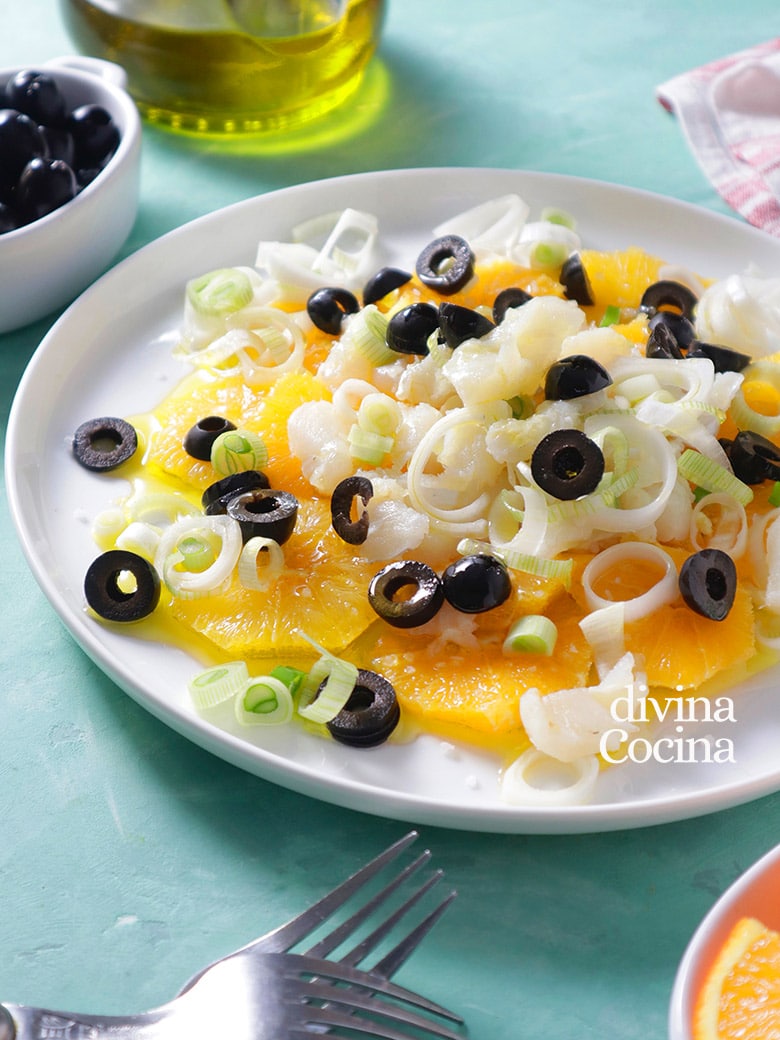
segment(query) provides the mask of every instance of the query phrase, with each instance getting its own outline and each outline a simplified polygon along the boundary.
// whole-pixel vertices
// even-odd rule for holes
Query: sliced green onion
[[[284,567],[284,553],[281,547],[274,539],[257,536],[248,540],[243,546],[238,562],[238,575],[240,583],[246,588],[261,591],[267,589],[278,577]],[[265,562],[260,564],[262,558]]]
[[[391,438],[395,433],[401,420],[401,412],[398,404],[394,399],[383,393],[372,393],[366,395],[362,400],[358,409],[357,416],[358,425],[364,430],[382,437]]]
[[[97,544],[113,543],[127,527],[127,519],[125,513],[119,507],[113,507],[99,513],[95,518],[92,527],[92,534]]]
[[[619,323],[621,315],[621,308],[615,305],[608,305],[600,322],[600,327],[607,327]]]
[[[497,547],[488,542],[483,542],[465,537],[457,544],[457,551],[464,556],[479,553],[487,553],[501,560],[509,569],[518,570],[538,577],[561,580],[566,588],[570,588],[573,570],[573,559],[550,559]]]
[[[392,449],[394,442],[393,437],[388,437],[362,429],[356,422],[349,432],[348,439],[350,446],[350,455],[354,458],[372,465],[379,465]]]
[[[713,493],[709,490],[698,486],[693,489],[694,503],[697,504],[704,498]]]
[[[247,665],[242,661],[233,661],[210,668],[196,675],[189,683],[188,688],[195,707],[200,710],[214,707],[234,697],[243,687],[249,677]]]
[[[560,268],[567,258],[568,254],[568,250],[565,244],[560,242],[538,242],[533,246],[530,257],[532,265],[536,267],[547,268]]]
[[[555,623],[550,619],[542,615],[527,615],[517,620],[511,627],[508,634],[503,643],[503,650],[504,654],[519,653],[533,653],[551,657],[556,644],[558,632]]]
[[[695,450],[688,448],[683,451],[678,461],[678,470],[681,475],[692,483],[709,491],[717,491],[730,495],[743,505],[749,504],[754,497],[752,489],[724,467]]]
[[[590,755],[567,762],[562,762],[531,747],[510,765],[503,774],[501,785],[502,799],[510,804],[520,806],[563,806],[586,804],[592,796],[599,774],[598,759],[596,755]]]
[[[186,296],[193,309],[202,315],[212,317],[221,317],[239,310],[247,305],[253,299],[253,287],[246,273],[234,268],[218,269],[190,280],[186,287]]]
[[[269,675],[248,679],[243,688],[235,697],[235,709],[237,721],[243,725],[282,725],[291,721],[294,713],[293,699],[289,689],[279,678]]]
[[[214,440],[211,452],[211,462],[217,472],[224,476],[239,472],[264,468],[268,461],[268,453],[263,441],[256,433],[242,429],[223,432]]]
[[[272,669],[270,675],[284,683],[292,696],[295,697],[298,693],[306,677],[306,672],[292,666],[280,665]]]
[[[288,360],[291,352],[289,339],[281,328],[273,326],[267,326],[262,328],[253,328],[253,332],[262,342],[263,347],[268,351],[275,364],[279,365]]]
[[[527,395],[519,395],[507,400],[512,412],[512,417],[516,419],[525,419],[534,414],[536,405],[533,398]]]
[[[775,481],[771,492],[768,498],[768,504],[775,508],[780,507],[780,481]]]
[[[154,564],[166,585],[173,595],[181,599],[192,599],[210,594],[224,586],[229,580],[238,561],[242,546],[241,528],[237,520],[223,515],[183,517],[164,531],[160,539],[155,556]],[[182,540],[192,536],[215,545],[215,557],[213,562],[200,572],[184,569],[184,556],[177,547]]]
[[[353,345],[356,351],[374,367],[379,367],[397,360],[399,355],[387,345],[386,339],[388,319],[374,304],[369,304],[361,309],[358,313],[350,317],[343,337]]]
[[[596,491],[577,499],[557,501],[548,508],[548,518],[550,522],[566,522],[596,515],[605,508],[616,508],[619,498],[639,481],[639,471],[638,467],[633,467],[618,477],[607,477]]]
[[[576,221],[573,215],[567,211],[556,207],[544,207],[540,214],[540,219],[547,222],[563,226],[572,230],[576,230]]]
[[[203,572],[214,563],[216,556],[214,547],[208,539],[202,534],[190,534],[184,536],[177,544],[176,548],[182,557],[182,564],[185,570],[196,573]]]
[[[298,713],[308,721],[323,724],[336,717],[347,702],[357,682],[358,670],[356,666],[342,659],[336,657],[320,646],[304,633],[300,632],[301,636],[322,654],[307,674],[300,691]]]

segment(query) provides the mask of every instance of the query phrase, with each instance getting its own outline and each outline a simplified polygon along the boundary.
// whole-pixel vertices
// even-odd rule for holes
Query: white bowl
[[[0,333],[22,327],[67,304],[109,267],[129,234],[137,215],[140,174],[141,122],[136,106],[125,90],[126,78],[123,68],[110,62],[86,57],[63,57],[45,63],[0,69],[0,89],[24,67],[48,72],[57,82],[69,108],[88,103],[100,104],[110,113],[120,132],[120,144],[102,172],[70,202],[28,225],[0,235]]]
[[[695,1003],[708,971],[736,922],[742,917],[755,917],[768,927],[780,931],[780,844],[767,853],[733,883],[714,905],[693,935],[679,966],[672,993],[669,1018],[669,1040],[692,1040],[692,1022]]]

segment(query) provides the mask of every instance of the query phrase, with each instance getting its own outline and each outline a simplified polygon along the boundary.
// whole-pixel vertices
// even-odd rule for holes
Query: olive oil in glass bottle
[[[113,61],[125,68],[130,91],[143,115],[150,121],[176,129],[205,134],[242,134],[294,130],[337,107],[356,91],[380,35],[386,0],[143,0],[59,0],[65,28],[81,52]]]

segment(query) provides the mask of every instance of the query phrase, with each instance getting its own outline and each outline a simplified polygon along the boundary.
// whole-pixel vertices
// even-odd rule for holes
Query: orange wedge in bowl
[[[704,984],[699,993],[694,1012],[693,1040],[778,1040],[780,1036],[780,933],[769,929],[754,917],[742,917],[733,927],[706,976]]]

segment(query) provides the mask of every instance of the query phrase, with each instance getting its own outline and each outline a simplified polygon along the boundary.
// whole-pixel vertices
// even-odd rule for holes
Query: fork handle
[[[102,1016],[71,1013],[13,1004],[0,1005],[0,1040],[156,1040],[160,1035],[159,1025],[165,1017],[164,1013],[126,1016]]]

